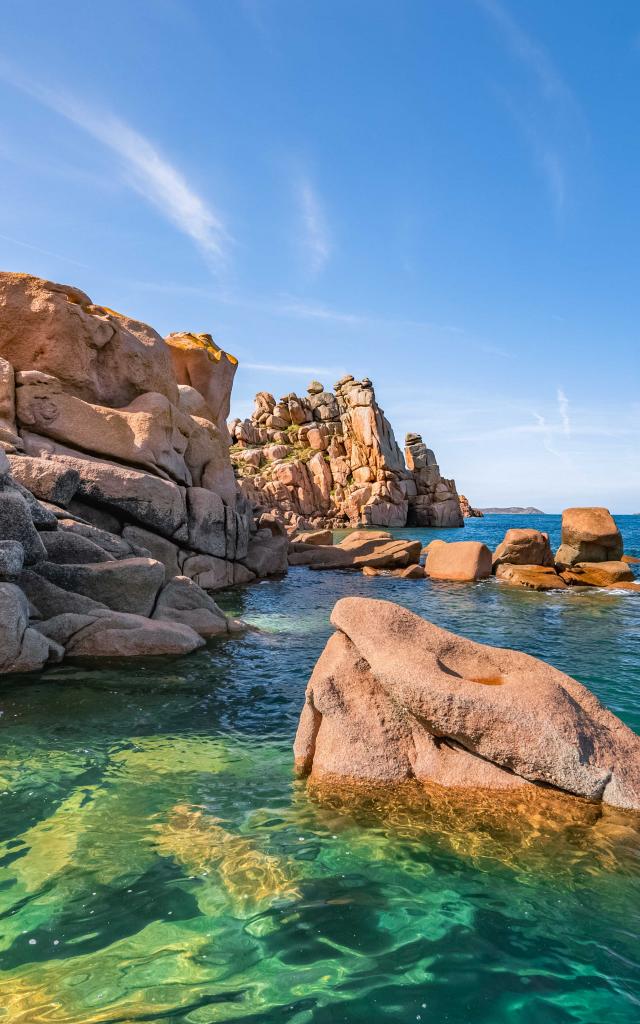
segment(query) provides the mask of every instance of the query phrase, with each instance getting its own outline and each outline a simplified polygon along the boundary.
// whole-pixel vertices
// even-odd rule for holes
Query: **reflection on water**
[[[537,787],[495,793],[425,790],[410,784],[396,790],[309,787],[291,777],[291,743],[307,678],[330,630],[327,616],[337,596],[355,592],[395,599],[440,624],[484,641],[523,648],[578,676],[636,730],[640,729],[639,670],[640,600],[620,595],[521,592],[492,582],[459,587],[298,569],[288,579],[225,595],[225,603],[261,629],[233,641],[217,640],[191,658],[108,665],[61,665],[34,682],[23,680],[2,689],[0,732],[0,1024],[92,1024],[255,1022],[259,1024],[412,1021],[625,1024],[640,1019],[640,819]],[[465,534],[497,543],[509,521],[472,523]],[[627,550],[640,555],[640,522],[623,522]]]

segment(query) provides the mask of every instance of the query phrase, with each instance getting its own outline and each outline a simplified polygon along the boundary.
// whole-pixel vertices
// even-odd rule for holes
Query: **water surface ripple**
[[[617,593],[589,592],[540,595],[488,581],[470,586],[298,570],[282,581],[271,581],[224,595],[224,605],[260,628],[238,640],[213,642],[193,657],[128,663],[62,665],[38,677],[3,683],[0,704],[0,1023],[15,1024],[209,1024],[235,1021],[274,1024],[404,1022],[517,1024],[630,1024],[640,1019],[640,820],[563,798],[460,798],[447,794],[312,794],[291,776],[291,744],[308,676],[331,630],[327,618],[337,597],[355,593],[388,598],[473,639],[525,650],[578,677],[635,730],[640,732],[640,599]],[[491,517],[469,523],[463,536],[497,544],[508,525],[538,525],[559,540],[559,517]],[[640,555],[640,518],[619,517],[627,552]],[[410,531],[426,541],[438,536],[460,539],[459,531]]]

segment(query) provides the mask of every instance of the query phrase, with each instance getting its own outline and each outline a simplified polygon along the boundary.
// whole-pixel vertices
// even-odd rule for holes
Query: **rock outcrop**
[[[619,561],[623,552],[622,536],[614,520],[607,508],[597,507],[571,508],[562,511],[561,545],[556,554],[555,559],[556,564],[567,567],[583,562]]]
[[[471,506],[466,496],[461,494],[459,497],[460,512],[464,518],[484,518],[484,512]]]
[[[80,290],[23,274],[0,273],[0,581],[9,633],[2,672],[36,668],[63,655],[123,655],[181,653],[202,645],[202,639],[234,628],[206,592],[286,570],[287,539],[283,529],[262,529],[247,498],[238,489],[229,455],[228,414],[236,360],[217,347],[208,335],[178,334],[163,340],[151,327],[96,304]]]
[[[425,446],[419,434],[408,434],[404,457],[397,444],[391,427],[377,401],[371,380],[345,376],[335,386],[334,392],[326,391],[320,382],[311,382],[304,397],[291,393],[277,401],[269,392],[257,393],[251,419],[231,421],[229,427],[233,442],[232,458],[242,492],[258,506],[277,511],[290,528],[359,526],[403,527],[408,524],[420,526],[463,526],[463,520],[454,481],[442,478],[433,452]]]
[[[537,530],[523,529],[509,529],[493,556],[493,570],[497,578],[505,582],[535,590],[557,590],[572,586],[623,589],[640,595],[640,588],[629,562],[622,553],[622,537],[611,514],[605,508],[571,508],[562,513],[562,543],[554,559],[550,547],[548,535]]]
[[[446,787],[508,789],[543,784],[592,801],[628,809],[640,809],[640,739],[576,680],[526,654],[479,644],[446,631],[389,602],[355,597],[338,601],[330,618],[337,632],[330,638],[310,678],[294,746],[296,771],[315,780],[391,784],[410,779]]]

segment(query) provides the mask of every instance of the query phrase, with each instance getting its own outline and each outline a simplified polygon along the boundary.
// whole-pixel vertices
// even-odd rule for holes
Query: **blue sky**
[[[419,430],[438,455],[441,467],[476,504],[536,504],[550,512],[571,504],[604,504],[619,512],[640,512],[639,282],[640,258],[640,6],[625,0],[418,0],[141,0],[103,4],[4,0],[0,55],[0,266],[82,286],[94,300],[144,319],[161,331],[207,330],[240,360],[233,406],[238,415],[249,414],[253,392],[302,390],[313,376],[330,386],[343,372],[370,376],[400,441],[407,430]]]

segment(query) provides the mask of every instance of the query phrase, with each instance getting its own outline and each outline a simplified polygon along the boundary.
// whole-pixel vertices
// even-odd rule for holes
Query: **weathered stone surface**
[[[562,572],[562,579],[569,585],[601,587],[611,587],[623,582],[634,582],[634,573],[624,561],[611,561],[587,562],[576,563]]]
[[[628,809],[640,809],[640,739],[579,683],[541,661],[519,652],[479,644],[441,629],[393,603],[362,598],[346,598],[336,603],[330,620],[339,632],[331,637],[310,678],[294,748],[297,771],[315,778],[395,782],[410,778],[446,786],[502,788],[540,782],[588,799]]]
[[[133,556],[158,557],[144,546],[128,542],[125,538],[94,526],[90,524],[71,519],[58,519],[59,531],[64,531],[78,537],[84,538],[101,548],[105,553],[113,558],[121,559]],[[98,558],[93,561],[102,560]]]
[[[61,565],[85,564],[112,561],[114,557],[106,552],[103,547],[86,537],[72,531],[60,529],[52,532],[43,533],[41,537],[47,552],[47,561]]]
[[[226,435],[226,421],[229,415],[231,390],[238,363],[236,359],[217,346],[210,335],[188,333],[171,333],[165,340],[171,356],[174,374],[179,385],[189,385],[201,395],[213,416],[213,421]]]
[[[473,581],[487,578],[491,575],[492,565],[492,558],[490,550],[482,542],[472,541],[464,541],[443,544],[430,547],[425,564],[426,573],[431,579],[457,581]]]
[[[554,567],[549,567],[537,565],[513,565],[508,563],[499,565],[496,569],[496,578],[512,584],[536,591],[542,591],[566,589],[566,584]]]
[[[329,546],[333,544],[333,531],[328,530],[304,531],[296,535],[295,539],[296,543],[302,543],[320,546]]]
[[[7,444],[10,448],[15,447],[21,448],[21,442],[19,437],[15,420],[15,381],[13,368],[7,360],[0,357],[0,442]]]
[[[293,565],[308,565],[316,569],[347,568],[361,568],[368,566],[379,568],[400,569],[419,562],[421,546],[420,541],[394,540],[389,533],[384,531],[362,530],[351,533],[338,544],[330,546],[322,546],[293,542],[289,556],[289,563]]]
[[[82,615],[91,614],[100,609],[105,609],[105,605],[89,597],[66,590],[52,582],[48,579],[32,570],[23,570],[16,582],[27,596],[32,605],[44,620],[68,613]]]
[[[152,613],[157,595],[165,580],[165,570],[162,564],[150,558],[132,558],[91,564],[69,565],[57,565],[48,561],[38,564],[38,573],[59,587],[90,598],[105,605],[113,610],[148,616]]]
[[[119,461],[136,465],[154,471],[159,468],[180,483],[191,484],[191,477],[184,458],[193,425],[191,418],[187,417],[162,394],[150,393],[139,396],[126,407],[115,409],[86,402],[66,392],[61,382],[53,380],[30,383],[18,387],[16,397],[18,423],[36,434]]]
[[[270,530],[264,529],[257,532],[250,542],[247,555],[242,560],[242,564],[257,576],[269,576],[287,573],[288,563],[287,553],[289,545],[286,536],[275,536]]]
[[[20,588],[12,583],[0,583],[0,672],[5,673],[34,671],[43,667],[48,660],[59,661],[62,656],[60,648],[29,626],[29,607],[27,598]]]
[[[235,580],[240,568],[244,569],[245,573],[250,571],[239,563],[235,563],[208,555],[196,554],[186,556],[182,564],[182,574],[193,580],[203,589],[207,591],[216,591],[234,585],[234,582],[244,582],[244,580]]]
[[[80,476],[77,470],[69,467],[61,466],[53,461],[40,458],[20,455],[9,455],[8,460],[13,478],[30,491],[36,498],[61,506],[67,506],[74,496],[79,486]]]
[[[123,530],[122,537],[128,546],[133,546],[140,549],[146,549],[152,558],[162,563],[165,567],[166,579],[170,581],[173,577],[181,575],[181,562],[185,556],[179,547],[170,541],[138,526],[127,525]]]
[[[172,482],[141,471],[96,459],[81,459],[66,455],[57,454],[42,456],[54,460],[59,467],[76,469],[80,475],[79,495],[87,501],[103,506],[109,511],[131,519],[166,537],[170,538],[184,529],[184,540],[186,540],[186,507],[184,491]]]
[[[213,492],[202,488],[192,487],[187,490],[188,539],[188,546],[197,551],[217,557],[224,558],[226,553],[227,533],[225,526],[225,506],[220,496]]]
[[[385,576],[403,579],[424,579],[426,574],[423,567],[418,564],[414,564],[402,569],[380,569],[369,566],[365,566],[362,571],[363,575],[373,577],[383,577]]]
[[[18,576],[23,569],[24,561],[24,549],[22,544],[16,540],[0,540],[0,579],[12,579]]]
[[[563,511],[562,520],[561,545],[555,557],[556,564],[566,567],[581,562],[619,561],[623,553],[622,538],[614,519],[606,508],[598,507],[586,507],[584,508],[570,508]]]
[[[29,504],[18,490],[12,487],[5,486],[0,489],[0,538],[4,540],[12,540],[17,541],[23,546],[25,563],[29,565],[46,558],[46,551],[41,538],[34,525]]]
[[[533,529],[508,529],[503,540],[496,549],[493,556],[493,563],[494,569],[501,564],[524,565],[528,566],[535,565],[553,567],[554,561],[547,534]]]
[[[168,350],[161,337],[147,325],[92,303],[88,296],[76,288],[47,281],[26,274],[2,273],[0,277],[0,354],[18,371],[40,370],[61,380],[67,391],[87,401],[117,407],[125,406],[137,396],[146,392],[160,392],[173,402],[177,402],[177,391]]]
[[[228,619],[212,599],[192,580],[183,576],[177,576],[168,582],[159,593],[152,619],[180,623],[190,626],[201,636],[207,637],[228,633]]]
[[[110,612],[97,618],[94,622],[80,630],[69,640],[66,650],[67,657],[133,657],[187,654],[203,646],[205,642],[190,626],[176,621],[159,621],[132,614]]]

